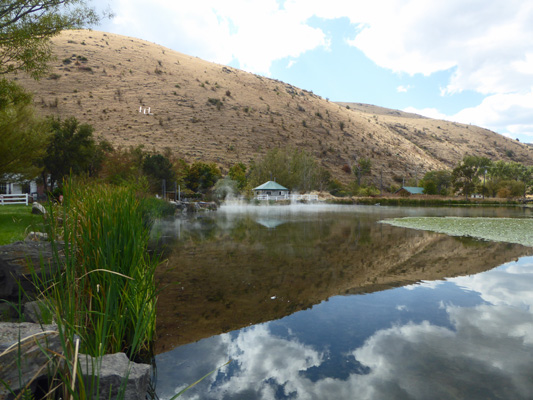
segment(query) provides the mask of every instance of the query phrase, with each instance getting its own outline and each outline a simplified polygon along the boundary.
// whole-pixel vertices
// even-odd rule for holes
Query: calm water
[[[165,287],[159,301],[158,320],[157,392],[162,399],[167,399],[188,385],[231,360],[181,397],[191,399],[533,399],[533,264],[532,249],[516,245],[486,242],[394,227],[378,222],[383,219],[409,215],[447,215],[532,217],[527,209],[417,209],[378,207],[287,206],[283,207],[246,208],[228,207],[211,214],[163,223],[155,229],[168,246],[168,265],[160,270],[159,279]]]

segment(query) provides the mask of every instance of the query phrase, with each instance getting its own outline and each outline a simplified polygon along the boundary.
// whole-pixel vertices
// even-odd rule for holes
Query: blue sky
[[[98,8],[111,8],[115,16],[94,29],[145,39],[183,53],[280,80],[313,92],[332,101],[359,102],[414,112],[431,117],[478,125],[524,142],[533,142],[533,2],[529,0],[349,0],[153,0],[149,2],[137,0],[93,0]]]

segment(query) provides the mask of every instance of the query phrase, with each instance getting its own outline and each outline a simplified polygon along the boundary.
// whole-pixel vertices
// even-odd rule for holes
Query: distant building
[[[402,187],[393,194],[398,194],[402,196],[419,195],[425,194],[424,193],[424,188],[422,187]]]
[[[37,185],[35,181],[30,181],[25,183],[15,182],[6,182],[0,183],[0,194],[21,194],[28,193],[28,194],[37,192]]]
[[[254,194],[254,198],[258,200],[290,200],[290,191],[283,186],[273,181],[269,181],[253,189]]]

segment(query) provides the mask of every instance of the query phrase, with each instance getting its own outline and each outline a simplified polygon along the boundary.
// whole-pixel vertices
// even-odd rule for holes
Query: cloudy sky
[[[451,0],[443,1],[411,0],[187,0],[92,0],[100,8],[110,7],[115,16],[94,29],[141,38],[193,56],[284,81],[334,101],[360,102],[409,111],[432,117],[479,125],[524,142],[533,142],[533,2],[529,0]]]

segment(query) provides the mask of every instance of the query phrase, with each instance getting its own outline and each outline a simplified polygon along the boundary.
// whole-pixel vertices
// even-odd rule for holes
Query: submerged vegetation
[[[513,243],[533,247],[533,218],[483,218],[479,217],[475,218],[453,217],[408,217],[381,221],[394,226],[444,233],[451,236],[465,236],[485,240]]]

